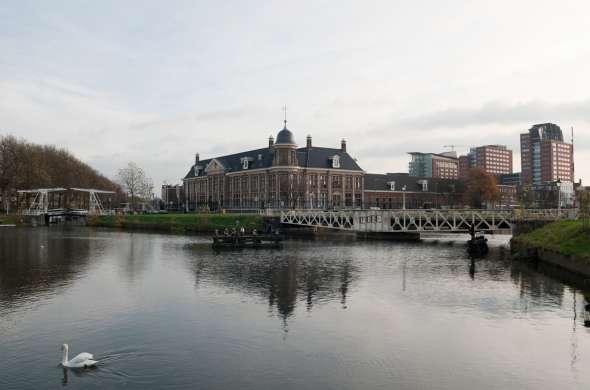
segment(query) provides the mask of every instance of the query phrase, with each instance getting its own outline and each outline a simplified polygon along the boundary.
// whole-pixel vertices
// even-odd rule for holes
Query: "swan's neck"
[[[63,351],[62,364],[66,364],[68,360],[68,349],[67,347],[63,349]]]

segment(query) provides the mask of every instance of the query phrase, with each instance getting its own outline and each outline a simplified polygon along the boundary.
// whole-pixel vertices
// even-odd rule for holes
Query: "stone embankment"
[[[582,221],[562,221],[552,223],[528,233],[514,236],[511,241],[511,251],[513,258],[528,261],[538,262],[539,261],[547,263],[590,278],[590,230],[584,227]]]

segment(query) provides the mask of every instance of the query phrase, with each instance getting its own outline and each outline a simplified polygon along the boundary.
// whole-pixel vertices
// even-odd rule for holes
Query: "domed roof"
[[[285,126],[282,130],[281,129],[277,135],[276,140],[276,144],[296,144],[294,138],[293,133],[289,130],[286,128],[286,124],[285,122]]]

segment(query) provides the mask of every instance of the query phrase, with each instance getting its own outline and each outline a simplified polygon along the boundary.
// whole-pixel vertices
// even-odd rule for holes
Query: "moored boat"
[[[213,248],[280,248],[282,245],[282,237],[278,234],[234,234],[222,235],[216,234],[213,238]]]
[[[474,235],[467,243],[467,250],[470,256],[475,257],[479,257],[483,256],[487,254],[489,249],[487,243],[487,238],[485,238],[483,234],[478,235]]]

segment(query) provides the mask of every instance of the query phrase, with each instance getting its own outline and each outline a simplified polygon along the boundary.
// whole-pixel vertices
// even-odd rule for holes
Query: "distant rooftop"
[[[408,154],[413,155],[430,155],[445,158],[453,159],[457,159],[457,153],[454,151],[450,151],[452,152],[434,153],[414,152],[408,152]]]

